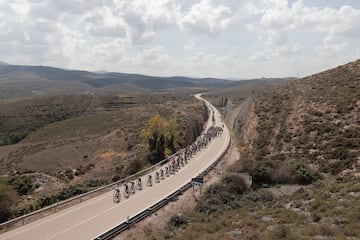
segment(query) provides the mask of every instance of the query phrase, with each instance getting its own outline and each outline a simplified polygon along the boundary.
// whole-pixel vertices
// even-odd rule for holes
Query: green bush
[[[263,163],[256,163],[250,170],[249,174],[252,176],[252,180],[253,186],[257,187],[260,186],[269,185],[273,184],[272,174],[273,170],[271,166],[268,166]]]
[[[33,178],[30,177],[25,175],[20,175],[12,177],[8,180],[9,185],[10,185],[16,190],[19,195],[26,195],[32,192],[34,189],[35,188]]]
[[[313,172],[302,163],[297,163],[294,168],[295,168],[295,179],[297,183],[302,184],[311,184],[316,178]]]
[[[3,136],[0,140],[0,146],[4,145],[8,145],[15,144],[19,142],[28,136],[30,132],[28,131],[24,131],[22,132],[18,132],[10,133],[9,135]]]
[[[201,199],[195,208],[200,212],[209,214],[216,212],[222,213],[222,212],[240,207],[240,199],[243,193],[247,192],[247,187],[242,178],[237,174],[229,174],[224,177],[221,182],[210,186]]]

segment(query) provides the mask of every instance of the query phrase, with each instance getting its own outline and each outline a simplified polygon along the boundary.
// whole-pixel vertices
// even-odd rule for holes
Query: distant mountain
[[[9,64],[5,62],[0,60],[0,65],[9,65]]]
[[[225,88],[237,86],[243,84],[243,81],[233,81],[224,79],[212,78],[194,78],[177,76],[173,77],[161,77],[149,76],[138,74],[133,74],[110,72],[100,71],[102,72],[92,72],[76,70],[68,70],[45,66],[9,65],[0,65],[0,99],[19,97],[27,97],[36,94],[72,93],[83,92],[110,92],[114,93],[129,92],[153,92],[178,90],[181,89],[196,91],[202,91],[217,88]]]

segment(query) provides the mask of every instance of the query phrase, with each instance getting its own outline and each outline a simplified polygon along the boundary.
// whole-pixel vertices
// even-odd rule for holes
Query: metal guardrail
[[[111,229],[97,237],[93,240],[107,240],[111,239],[120,233],[130,228],[130,226],[142,220],[153,213],[157,211],[166,205],[176,197],[180,195],[191,187],[191,182],[188,182],[182,187],[178,190],[172,193],[163,199],[153,205],[147,209],[146,209],[132,217],[127,220],[127,221],[120,224]],[[207,168],[203,172],[198,175],[198,177],[202,177],[209,173],[219,162],[224,156],[228,150],[230,146],[230,140],[224,152]]]
[[[153,171],[159,167],[165,164],[174,156],[186,150],[182,149],[167,158],[152,166],[134,174],[125,178],[101,187],[85,193],[38,210],[33,212],[0,224],[0,233],[8,230],[13,227],[17,227],[19,225],[23,225],[30,222],[34,221],[40,218],[51,214],[61,209],[66,208],[66,205],[74,204],[77,201],[81,202],[88,198],[92,195],[97,196],[106,191],[113,188],[116,185],[135,179],[140,176],[144,175],[149,172]],[[165,206],[177,196],[181,194],[191,187],[191,183],[189,182],[178,190],[172,193],[166,197],[162,200],[154,204],[150,207],[130,218],[126,221],[109,230],[96,238],[95,240],[111,239],[112,238],[121,232],[127,229],[132,225],[142,220],[151,214],[155,212]],[[230,140],[228,146],[218,159],[199,175],[199,177],[205,176],[223,157],[227,151],[230,145]],[[206,129],[204,129],[198,138],[201,137]],[[28,219],[30,221],[25,221]]]
[[[45,216],[47,216],[53,213],[71,206],[77,202],[81,202],[90,198],[90,197],[94,197],[99,195],[109,190],[114,188],[116,185],[124,183],[137,178],[137,177],[142,176],[148,173],[153,171],[159,167],[167,163],[174,156],[186,150],[182,149],[177,152],[156,164],[149,167],[143,170],[125,178],[90,191],[63,201],[59,202],[24,215],[19,217],[0,224],[0,233],[4,232],[16,227],[32,222]],[[203,135],[206,129],[203,129],[201,134],[196,138],[195,142]]]
[[[82,194],[60,202],[51,205],[19,217],[0,224],[0,233],[4,232],[16,227],[23,225],[27,223],[32,222],[38,219],[51,214],[72,205],[77,202],[81,202],[90,198],[90,197],[94,197],[99,195],[109,190],[114,188],[114,186],[130,181],[146,174],[153,171],[163,165],[167,163],[172,157],[186,150],[182,149],[177,152],[156,164],[149,167],[143,170],[125,178],[119,180]]]

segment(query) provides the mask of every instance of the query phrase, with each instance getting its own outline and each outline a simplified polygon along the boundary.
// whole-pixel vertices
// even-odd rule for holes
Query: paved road
[[[207,148],[199,152],[182,168],[175,174],[168,177],[158,183],[154,183],[152,187],[145,186],[146,180],[144,176],[143,181],[143,191],[138,191],[127,199],[122,197],[120,203],[113,203],[113,192],[111,191],[41,219],[7,232],[0,235],[0,240],[25,240],[34,239],[53,240],[76,239],[92,239],[119,224],[127,220],[127,218],[133,216],[157,202],[183,186],[213,163],[225,150],[230,140],[230,136],[228,131],[225,126],[223,134],[213,140]],[[222,126],[220,115],[214,107],[207,103],[208,107],[215,112],[216,126]],[[212,125],[211,116],[206,128]],[[195,96],[200,99],[200,94]],[[123,187],[121,191],[123,194]]]

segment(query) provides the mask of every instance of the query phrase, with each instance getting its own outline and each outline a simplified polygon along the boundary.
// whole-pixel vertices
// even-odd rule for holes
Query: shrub
[[[298,236],[292,232],[290,227],[285,225],[278,225],[267,234],[265,235],[263,239],[276,239],[280,240],[281,239],[285,239],[289,240],[294,239],[294,240],[298,239]]]
[[[252,177],[252,182],[254,186],[262,186],[266,185],[273,184],[272,176],[271,175],[273,170],[272,169],[270,166],[266,166],[265,164],[261,163],[256,163],[252,168],[249,173]]]
[[[174,228],[180,227],[188,223],[188,220],[186,216],[177,214],[177,215],[172,216],[168,223],[168,227],[176,227]]]
[[[128,166],[126,170],[126,174],[128,175],[131,175],[136,173],[140,171],[144,166],[144,162],[140,159],[135,159],[131,161]]]
[[[17,176],[11,177],[8,181],[8,183],[16,190],[19,195],[26,195],[30,193],[34,190],[33,180],[31,177],[24,175],[19,175],[21,176]]]
[[[237,174],[229,174],[224,177],[221,182],[213,185],[209,187],[195,208],[200,212],[206,213],[208,214],[216,212],[222,212],[240,207],[240,199],[241,195],[247,191],[247,187],[245,183],[241,177]]]
[[[276,169],[275,170],[273,176],[273,178],[275,182],[283,184],[290,183],[292,184],[295,183],[295,179],[294,168],[291,164],[283,164],[283,165]]]
[[[221,182],[225,186],[226,190],[230,192],[231,193],[235,193],[239,195],[240,195],[247,191],[247,187],[246,184],[241,176],[237,174],[229,174],[224,177]]]
[[[0,223],[6,221],[10,218],[11,214],[11,208],[14,203],[15,203],[16,199],[16,193],[11,187],[11,186],[4,184],[6,183],[0,182]]]
[[[8,145],[15,144],[19,142],[28,136],[30,132],[28,131],[25,131],[21,132],[15,132],[1,138],[0,141],[0,146],[3,145]]]
[[[311,184],[315,179],[314,173],[309,169],[302,163],[297,163],[294,168],[295,168],[295,179],[297,183],[302,184]]]
[[[244,197],[244,198],[254,202],[268,202],[273,200],[273,196],[271,192],[265,189],[261,189],[259,190],[254,191],[247,193]]]

